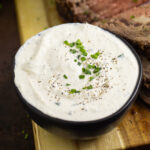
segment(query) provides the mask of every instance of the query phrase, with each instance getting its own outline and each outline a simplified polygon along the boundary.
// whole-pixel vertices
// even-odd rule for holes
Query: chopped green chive
[[[138,0],[132,0],[132,2],[136,3]]]
[[[76,48],[78,48],[82,54],[82,55],[87,56],[87,53],[85,49],[84,50],[84,46],[83,46],[81,41],[80,40],[79,38],[76,42]]]
[[[87,59],[85,57],[81,57],[81,61],[85,61]]]
[[[145,27],[144,30],[146,33],[148,30],[148,28]]]
[[[93,86],[91,85],[86,87],[88,88],[86,89],[93,89]]]
[[[70,49],[70,52],[73,54],[77,53],[77,50],[73,49]]]
[[[80,80],[81,79],[84,79],[85,77],[85,75],[79,75]]]
[[[93,69],[97,67],[94,65],[88,64],[88,66],[86,66],[90,69]]]
[[[80,93],[80,91],[78,91],[75,89],[71,89],[69,93],[72,94],[76,93]]]
[[[100,74],[100,72],[98,72],[97,71],[96,76],[99,76]]]
[[[82,71],[83,73],[91,75],[91,71],[90,70],[86,68],[82,68]]]
[[[79,38],[76,42],[76,45],[82,45],[82,43]]]
[[[26,141],[28,139],[29,135],[28,133],[25,133],[24,138]]]
[[[93,72],[93,73],[97,73],[102,69],[100,67],[96,67]]]
[[[81,51],[82,55],[87,56],[88,55],[85,49],[84,48],[80,48],[80,53]]]
[[[58,107],[60,104],[59,102],[55,102],[55,103]]]
[[[3,6],[0,2],[0,9],[4,8],[3,7]]]
[[[92,65],[90,64],[89,63],[87,67],[90,69],[92,68]]]
[[[66,86],[70,86],[72,84],[67,83]]]
[[[25,129],[24,131],[23,129],[21,133],[24,134],[25,133]]]
[[[84,49],[84,46],[82,45],[76,45],[76,48],[80,49]]]
[[[132,19],[134,19],[136,17],[133,15],[129,17]]]
[[[75,43],[74,42],[70,43],[66,40],[65,39],[64,44],[71,47],[75,46]]]
[[[63,77],[66,79],[68,79],[68,78],[64,73]]]
[[[81,64],[81,62],[78,62],[79,67]]]
[[[89,81],[91,81],[95,78],[92,76],[90,78],[89,76]]]
[[[84,12],[84,15],[88,15],[89,13],[88,9],[87,11],[86,9]]]
[[[87,90],[92,89],[93,89],[93,86],[91,85],[88,86],[83,88],[84,89],[89,89]]]
[[[77,59],[74,59],[74,62],[77,62]]]
[[[124,55],[125,54],[122,54],[118,55],[118,57],[123,57]]]
[[[97,59],[98,57],[101,53],[99,51],[97,52],[96,53],[91,55],[91,56],[93,59]]]
[[[69,43],[66,39],[64,42],[65,45],[69,46]]]
[[[70,47],[74,47],[75,45],[75,43],[73,42],[69,44]]]
[[[102,22],[100,23],[104,24],[108,22],[108,21],[104,19],[100,21]]]
[[[84,48],[84,46],[83,46],[81,41],[80,40],[79,38],[76,42],[76,48],[81,49],[79,48]]]

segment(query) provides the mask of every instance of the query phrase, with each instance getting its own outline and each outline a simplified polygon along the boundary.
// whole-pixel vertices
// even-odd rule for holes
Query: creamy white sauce
[[[86,24],[64,24],[50,28],[28,40],[18,51],[15,58],[15,83],[24,98],[32,105],[44,113],[48,115],[66,120],[79,121],[88,121],[103,118],[110,115],[120,109],[126,102],[131,95],[135,87],[137,81],[139,70],[136,58],[135,57],[127,46],[119,39],[110,33],[92,25]],[[63,43],[65,41],[74,42],[78,39],[80,39],[88,53],[86,60],[80,66],[73,60],[78,59],[77,56],[82,54],[80,52],[73,54],[69,51],[71,49]],[[100,71],[100,75],[96,76],[95,74],[91,75],[85,75],[85,79],[79,79],[79,75],[83,74],[82,68],[91,63],[103,68]],[[91,58],[90,55],[95,53],[99,50],[102,54],[96,59]],[[80,93],[71,94],[68,92],[72,89],[80,90]],[[93,89],[87,90],[89,89],[83,90],[82,87],[93,85]],[[89,76],[94,76],[93,80],[89,82]],[[63,78],[63,74],[67,75],[68,79]],[[72,85],[66,86],[67,83]],[[122,55],[121,58],[117,56]]]

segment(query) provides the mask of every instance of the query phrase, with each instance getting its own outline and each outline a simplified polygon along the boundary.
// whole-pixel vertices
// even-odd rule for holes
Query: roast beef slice
[[[148,1],[146,0],[89,0],[87,1],[90,9],[96,14],[99,19],[111,18],[116,15],[122,12],[126,12],[125,11],[136,6],[138,6]]]
[[[115,15],[117,14],[125,11],[136,6],[138,6],[148,1],[149,0],[56,0],[57,7],[60,14],[62,16],[68,21],[79,22],[88,22],[90,23],[97,20],[101,19],[110,18]]]
[[[150,60],[148,58],[141,56],[141,59],[143,67],[143,82],[144,86],[148,89],[150,89]]]
[[[140,90],[140,95],[143,100],[148,104],[150,105],[150,90],[145,88],[146,87],[142,87],[141,92]]]
[[[136,7],[115,16],[111,19],[100,20],[93,23],[96,25],[109,30],[127,39],[128,39],[137,44],[141,47],[144,48],[150,47],[150,4],[147,4],[147,5]]]

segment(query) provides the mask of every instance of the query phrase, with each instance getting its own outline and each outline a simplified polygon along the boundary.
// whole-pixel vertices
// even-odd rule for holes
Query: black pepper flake
[[[59,102],[55,102],[56,105],[59,106],[60,106],[60,103]]]
[[[76,63],[80,66],[81,64],[81,62]]]
[[[68,115],[72,115],[72,112],[68,112]]]
[[[80,59],[81,55],[78,55],[77,58]]]

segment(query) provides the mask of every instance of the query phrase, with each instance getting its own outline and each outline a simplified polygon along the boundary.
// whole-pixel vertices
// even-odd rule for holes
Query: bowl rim
[[[110,33],[120,40],[122,42],[127,46],[134,56],[137,62],[138,68],[139,69],[138,74],[137,80],[133,91],[132,93],[124,105],[119,109],[110,115],[103,118],[93,120],[81,121],[66,120],[64,119],[54,117],[46,114],[28,102],[23,96],[19,90],[15,83],[15,68],[16,60],[15,58],[17,53],[24,44],[25,44],[33,38],[40,35],[41,34],[45,32],[51,28],[62,25],[69,24],[82,24],[80,23],[66,23],[58,25],[49,28],[38,33],[27,40],[17,51],[14,58],[13,67],[13,80],[15,88],[22,102],[37,115],[41,118],[46,119],[46,121],[48,121],[52,122],[52,121],[56,123],[62,124],[75,125],[87,125],[105,122],[106,121],[108,121],[120,115],[134,100],[140,88],[141,83],[142,79],[142,64],[139,56],[135,50],[128,41],[123,38],[115,33],[110,31],[106,29],[104,29],[100,27],[99,28]]]

